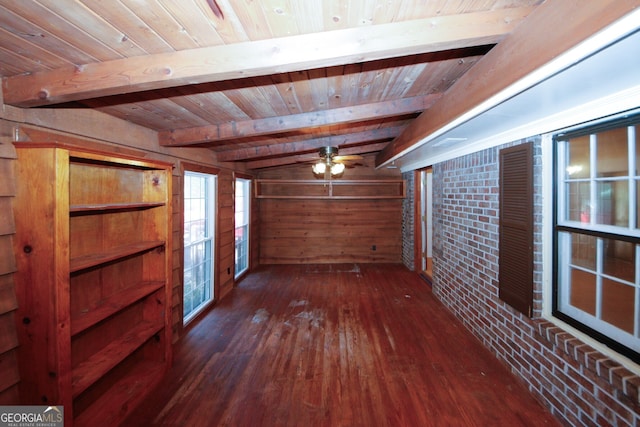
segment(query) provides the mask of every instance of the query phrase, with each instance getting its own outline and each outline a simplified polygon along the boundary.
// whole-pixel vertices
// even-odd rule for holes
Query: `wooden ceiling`
[[[419,115],[426,111],[460,78],[537,7],[541,0],[394,0],[234,0],[0,0],[0,69],[5,104],[26,108],[58,106],[95,109],[157,131],[159,145],[186,147],[207,147],[216,152],[219,162],[243,162],[247,169],[281,166],[317,158],[318,147],[338,146],[341,154],[378,154]]]

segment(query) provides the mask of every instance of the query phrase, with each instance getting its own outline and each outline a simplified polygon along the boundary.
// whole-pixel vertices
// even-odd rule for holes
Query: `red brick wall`
[[[542,318],[542,243],[541,146],[538,138],[534,144],[535,203],[534,266],[534,318],[530,319],[509,307],[498,298],[499,149],[506,146],[489,149],[438,164],[433,167],[434,196],[433,265],[433,292],[489,349],[526,383],[531,392],[566,425],[613,425],[640,426],[640,399],[638,393],[640,378],[619,364]]]

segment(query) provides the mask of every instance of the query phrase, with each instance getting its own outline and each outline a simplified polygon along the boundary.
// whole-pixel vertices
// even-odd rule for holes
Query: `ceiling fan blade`
[[[346,168],[351,168],[363,166],[365,165],[362,163],[357,162],[353,163],[351,162],[347,162],[345,163],[344,163]]]
[[[337,161],[354,160],[358,160],[363,159],[363,157],[359,155],[340,155],[332,157],[332,160]]]

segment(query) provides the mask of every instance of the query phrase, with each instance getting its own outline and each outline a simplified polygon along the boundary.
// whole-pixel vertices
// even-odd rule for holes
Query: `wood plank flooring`
[[[555,426],[559,424],[495,358],[436,300],[428,286],[417,275],[398,265],[336,264],[328,265],[263,266],[247,277],[176,345],[173,367],[159,387],[124,424],[131,426],[527,426]]]

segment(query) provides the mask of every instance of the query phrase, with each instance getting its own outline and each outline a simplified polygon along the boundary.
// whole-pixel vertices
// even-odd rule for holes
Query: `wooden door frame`
[[[413,211],[414,219],[413,223],[414,225],[414,271],[422,273],[422,239],[421,214],[422,197],[421,192],[421,174],[424,169],[423,169],[413,171],[413,184],[414,212]]]
[[[422,224],[422,183],[421,176],[422,172],[432,171],[432,165],[413,171],[413,177],[414,183],[413,187],[414,207],[414,213],[413,211],[414,219],[413,223],[414,229],[414,271],[419,272],[421,275],[425,271],[422,267],[422,243],[423,239]]]

